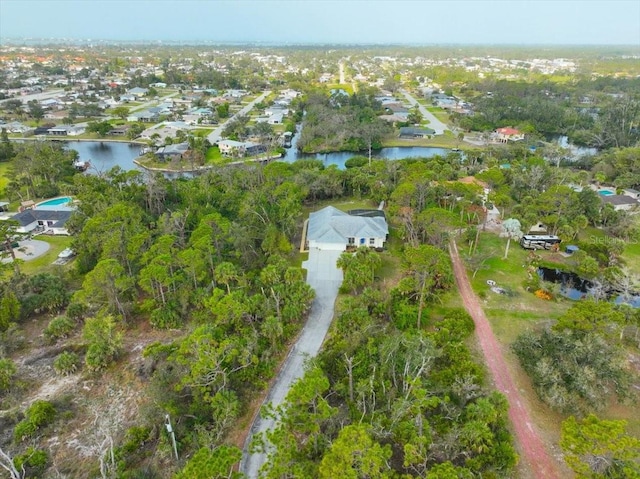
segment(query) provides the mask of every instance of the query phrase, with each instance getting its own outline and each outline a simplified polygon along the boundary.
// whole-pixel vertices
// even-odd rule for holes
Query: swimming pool
[[[66,197],[59,197],[47,200],[43,202],[41,202],[35,205],[36,208],[41,207],[57,206],[66,205],[66,204],[71,202],[72,198],[68,196],[64,196]]]
[[[602,196],[610,196],[615,194],[615,193],[609,190],[601,190],[597,192]]]

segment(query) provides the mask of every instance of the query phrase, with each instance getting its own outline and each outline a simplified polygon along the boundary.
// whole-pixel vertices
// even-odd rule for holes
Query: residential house
[[[410,139],[423,138],[431,136],[435,134],[435,130],[428,128],[406,127],[401,127],[400,130],[399,138]]]
[[[637,208],[640,203],[637,199],[631,197],[626,195],[606,195],[608,196],[601,195],[601,199],[603,203],[613,205],[614,210],[618,211],[623,210],[631,210]]]
[[[408,113],[404,113],[406,114],[391,114],[381,115],[377,118],[379,118],[388,122],[392,122],[394,123],[398,122],[402,123],[407,122],[408,118]]]
[[[147,88],[135,87],[127,91],[127,94],[132,95],[136,98],[139,98],[145,96],[148,92],[149,91]]]
[[[510,141],[517,141],[524,140],[525,134],[515,128],[505,127],[503,128],[498,128],[492,136],[495,141],[501,143],[506,143]]]
[[[58,209],[42,209],[38,208],[25,210],[12,216],[11,219],[17,221],[19,225],[15,230],[19,233],[26,233],[42,231],[47,234],[60,235],[70,235],[65,225],[74,210],[67,207],[58,207]]]
[[[58,136],[76,136],[84,134],[86,130],[86,126],[74,125],[58,125],[47,130],[47,135]]]
[[[68,110],[63,110],[61,111],[51,111],[44,114],[44,118],[46,119],[55,120],[62,120],[67,117],[69,116],[69,114]]]
[[[161,147],[156,151],[156,155],[160,161],[169,161],[177,159],[182,159],[184,155],[189,149],[189,145],[186,141],[185,143],[173,144]]]
[[[264,151],[264,146],[251,142],[243,142],[225,139],[218,142],[219,149],[222,155],[229,157],[242,157],[256,155]]]
[[[155,122],[159,121],[159,113],[148,110],[143,110],[136,112],[130,113],[128,117],[127,116],[127,121],[132,122]]]
[[[130,125],[123,125],[115,127],[107,133],[108,135],[113,136],[125,136],[130,128]]]
[[[21,123],[16,121],[0,125],[0,129],[5,129],[9,133],[25,133],[34,129]]]
[[[306,239],[309,248],[315,248],[323,250],[345,251],[349,247],[367,246],[377,248],[383,248],[389,231],[387,223],[383,213],[378,216],[370,217],[357,214],[351,215],[331,206],[310,214],[308,223]]]

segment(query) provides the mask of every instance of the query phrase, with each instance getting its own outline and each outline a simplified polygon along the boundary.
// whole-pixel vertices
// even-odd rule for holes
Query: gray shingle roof
[[[63,226],[72,214],[72,210],[50,210],[28,209],[13,216],[11,219],[18,221],[21,226],[26,226],[36,221],[55,221],[53,227],[59,227]]]
[[[388,231],[388,226],[384,217],[376,217],[372,218],[357,216],[352,216],[331,206],[310,214],[307,236],[309,240],[317,241],[323,243],[338,243],[342,244],[347,243],[348,238],[386,238]]]

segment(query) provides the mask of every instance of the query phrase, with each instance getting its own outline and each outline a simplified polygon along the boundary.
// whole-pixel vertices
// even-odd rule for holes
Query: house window
[[[370,246],[374,246],[375,244],[375,238],[370,238],[369,240],[369,244]]]
[[[350,245],[354,245],[355,243],[355,238],[351,237],[349,237],[348,240],[348,244]]]

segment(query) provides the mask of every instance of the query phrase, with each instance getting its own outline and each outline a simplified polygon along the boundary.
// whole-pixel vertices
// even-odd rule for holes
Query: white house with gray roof
[[[334,250],[343,251],[350,247],[368,246],[375,248],[383,248],[389,231],[384,215],[372,217],[351,215],[331,206],[310,214],[307,231],[307,237],[308,247],[324,250]]]

